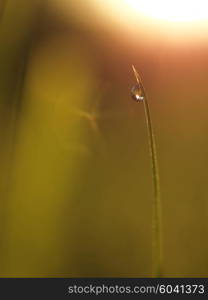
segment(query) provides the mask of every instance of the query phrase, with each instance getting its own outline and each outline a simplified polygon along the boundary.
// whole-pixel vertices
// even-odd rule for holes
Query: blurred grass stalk
[[[0,24],[2,19],[4,12],[4,11],[6,4],[7,0],[1,0],[0,3]]]
[[[161,205],[160,188],[159,169],[157,159],[157,155],[155,139],[152,122],[147,95],[143,84],[140,75],[132,64],[133,71],[137,82],[140,87],[141,85],[142,92],[144,97],[143,101],[144,105],[146,123],[147,127],[149,144],[149,149],[151,158],[152,172],[153,185],[154,193],[153,205],[152,220],[152,231],[153,229],[152,236],[152,277],[162,277],[162,247],[161,216],[161,212],[162,208]]]

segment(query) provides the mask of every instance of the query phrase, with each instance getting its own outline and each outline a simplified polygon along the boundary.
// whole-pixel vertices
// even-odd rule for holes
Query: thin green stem
[[[143,92],[144,98],[143,100],[144,106],[146,123],[147,127],[149,144],[149,148],[151,159],[152,172],[153,186],[154,193],[152,223],[152,230],[153,228],[152,237],[152,277],[162,277],[162,243],[161,220],[161,205],[160,188],[159,169],[157,159],[157,155],[155,139],[153,128],[150,111],[147,95],[143,84],[141,78],[138,73],[134,66],[132,64],[133,71],[137,82],[140,86]]]

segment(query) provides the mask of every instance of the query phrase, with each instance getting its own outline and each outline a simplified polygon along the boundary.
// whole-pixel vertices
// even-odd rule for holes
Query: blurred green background
[[[168,31],[165,35],[157,26],[152,29],[144,20],[129,28],[116,12],[110,16],[104,8],[96,9],[91,0],[50,0],[46,1],[30,0],[1,0],[0,7],[0,182],[0,277],[7,277],[149,277],[151,273],[151,241],[152,191],[151,173],[143,105],[134,102],[130,97],[130,90],[135,81],[131,68],[132,62],[141,73],[148,93],[156,136],[160,169],[163,212],[164,276],[193,277],[208,277],[208,201],[207,179],[208,153],[208,96],[207,73],[208,68],[207,41],[202,39],[185,42]]]

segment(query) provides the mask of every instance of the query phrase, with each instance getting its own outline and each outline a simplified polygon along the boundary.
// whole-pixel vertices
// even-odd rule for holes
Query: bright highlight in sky
[[[184,22],[201,21],[208,20],[208,0],[123,0],[132,8],[137,11],[147,16],[162,20],[165,20],[175,22]]]

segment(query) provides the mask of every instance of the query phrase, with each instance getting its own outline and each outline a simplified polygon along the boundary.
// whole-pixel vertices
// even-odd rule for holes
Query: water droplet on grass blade
[[[133,99],[134,100],[137,102],[143,101],[144,99],[144,95],[142,87],[138,84],[137,84],[133,86],[131,90],[131,96]]]

